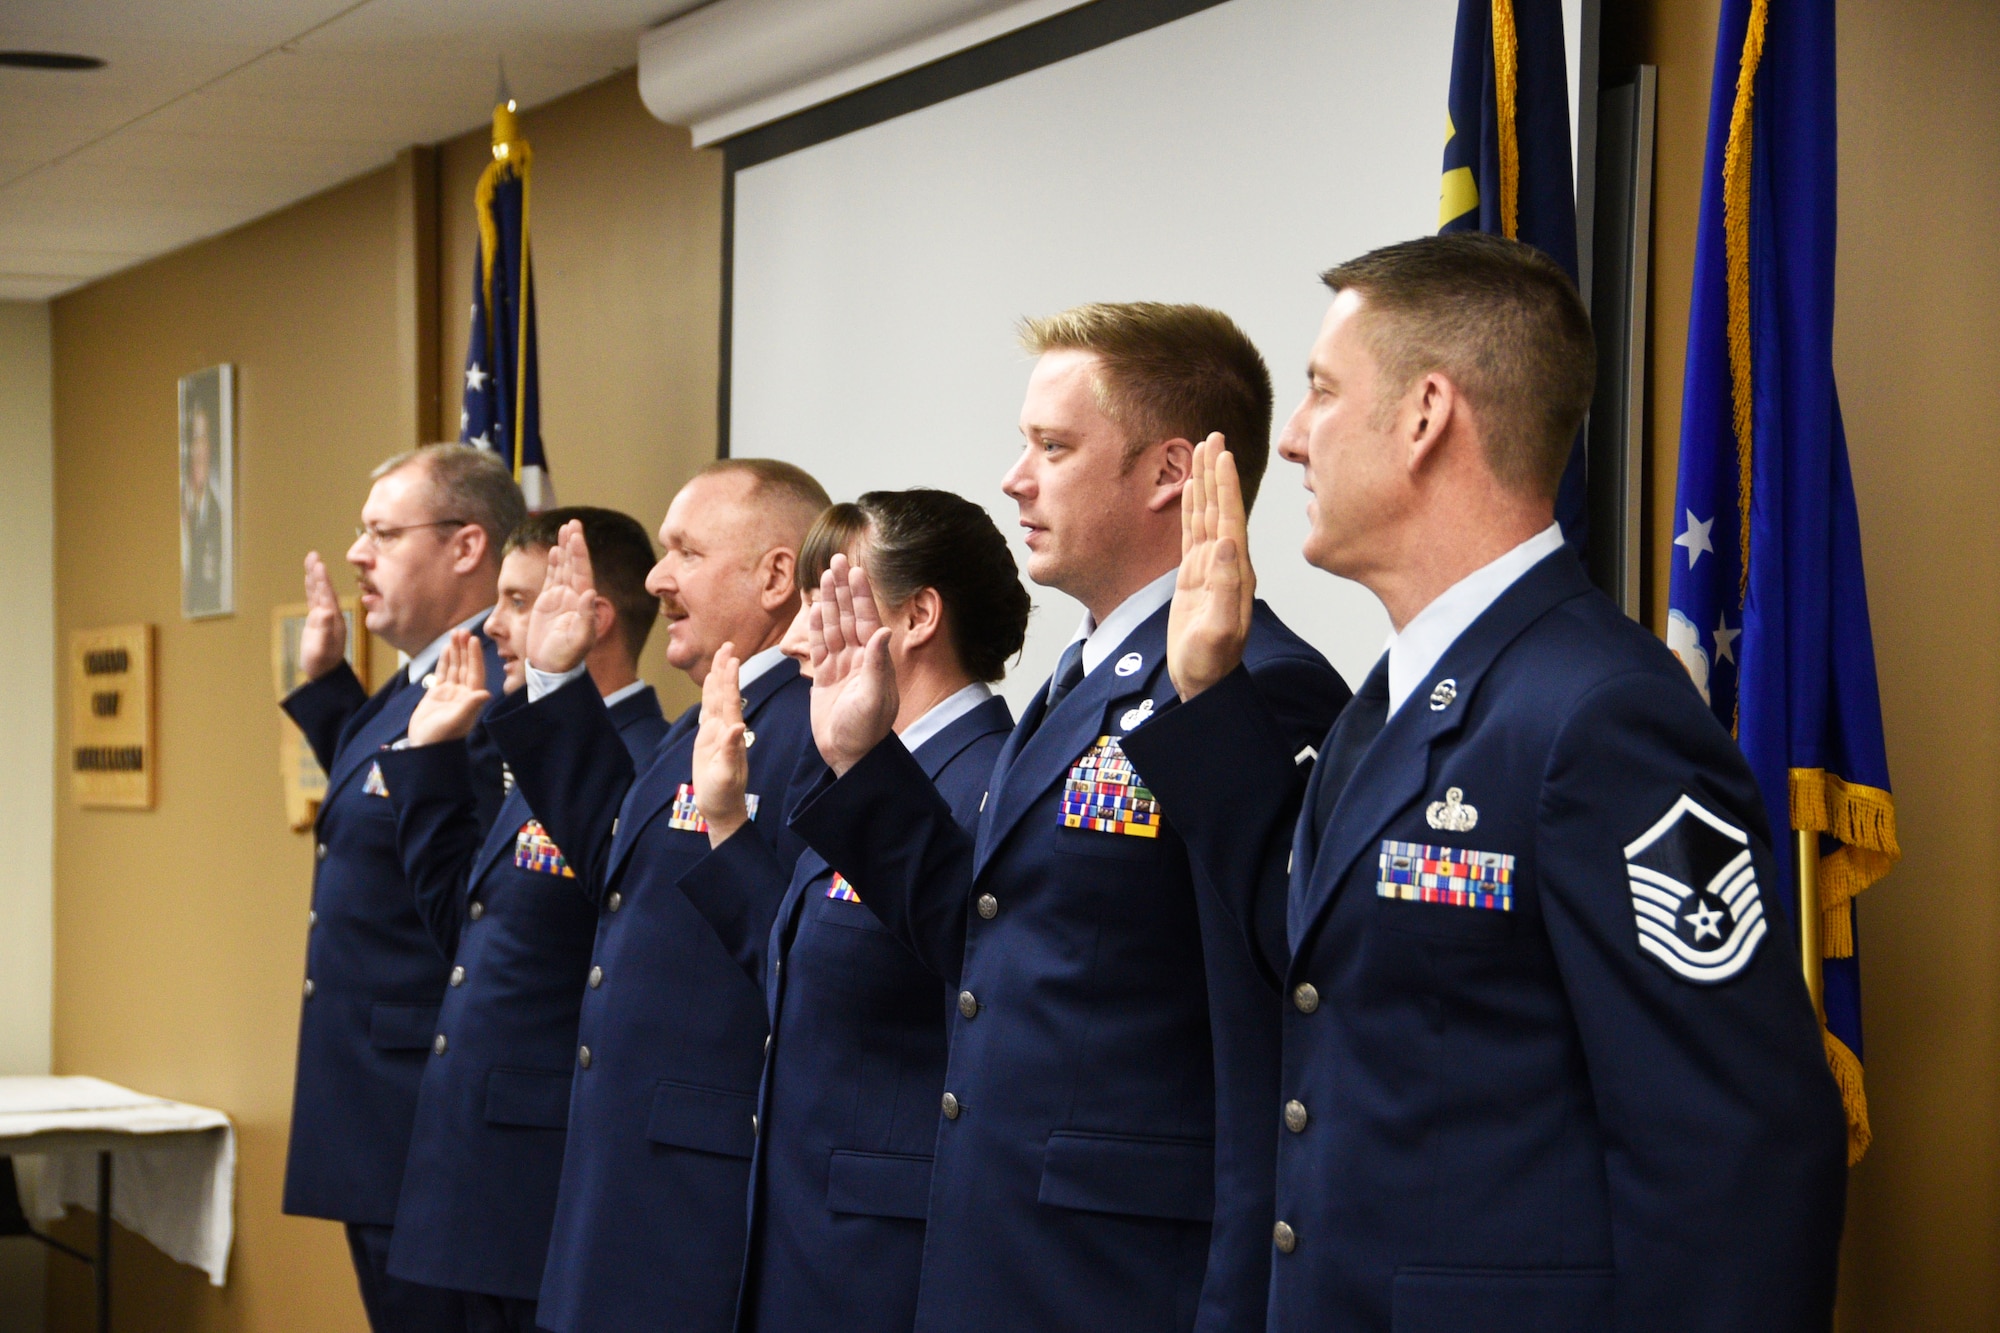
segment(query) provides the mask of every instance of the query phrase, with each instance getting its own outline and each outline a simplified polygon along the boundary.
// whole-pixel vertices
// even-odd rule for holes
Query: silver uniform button
[[[973,993],[969,991],[960,991],[957,1002],[958,1009],[963,1018],[970,1020],[977,1016],[979,1009],[979,1005]]]
[[[609,912],[616,913],[622,905],[622,896],[620,892],[614,891],[609,896],[606,904]]]
[[[603,970],[601,966],[593,966],[588,976],[588,984],[591,989],[600,987],[603,979]]]
[[[304,981],[303,988],[303,994],[306,999],[310,999],[314,995],[315,989],[315,985],[312,979],[308,978]]]
[[[1295,1251],[1298,1240],[1293,1229],[1287,1222],[1280,1220],[1275,1223],[1273,1230],[1274,1245],[1279,1252],[1289,1255]]]
[[[328,853],[328,846],[323,842],[316,843],[315,856],[316,861],[324,861]]]
[[[462,985],[465,978],[465,968],[461,965],[455,965],[450,975],[449,982],[450,986],[455,987]]]
[[[441,1056],[447,1052],[448,1044],[446,1035],[439,1032],[434,1039],[433,1048],[434,1053]]]
[[[948,1091],[943,1094],[941,1101],[942,1114],[949,1120],[956,1120],[961,1113],[962,1108],[956,1096]]]
[[[588,1045],[579,1047],[579,1065],[584,1069],[589,1069],[592,1064],[592,1054]]]
[[[483,917],[484,911],[483,903],[476,900],[469,905],[468,914],[471,920],[478,921]]]
[[[316,926],[317,920],[317,916],[316,909],[310,909],[308,919],[309,928]]]
[[[1301,1133],[1307,1125],[1309,1117],[1306,1109],[1302,1102],[1296,1099],[1286,1101],[1283,1110],[1283,1121],[1288,1130],[1295,1134]]]
[[[981,918],[991,920],[996,916],[999,904],[995,895],[988,893],[982,893],[976,901],[976,908]]]
[[[1320,998],[1317,989],[1310,983],[1302,983],[1294,989],[1292,998],[1296,1009],[1303,1014],[1311,1014],[1319,1007]]]

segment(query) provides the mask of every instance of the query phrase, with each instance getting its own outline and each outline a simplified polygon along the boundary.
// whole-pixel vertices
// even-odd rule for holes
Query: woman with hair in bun
[[[713,851],[680,881],[681,888],[767,998],[770,1022],[751,1176],[749,1241],[738,1304],[738,1330],[840,1329],[845,1333],[907,1333],[914,1321],[939,1102],[946,1070],[949,989],[909,946],[888,932],[864,904],[868,886],[848,883],[810,850],[793,867],[779,864],[764,839],[737,835],[757,813],[744,801],[748,745],[736,685],[738,661],[725,645],[706,681],[694,762],[694,787]],[[801,613],[783,648],[803,662],[808,654],[803,623],[836,554],[868,569],[890,635],[889,650],[902,701],[895,729],[964,828],[973,828],[1012,719],[1006,704],[988,689],[1023,644],[1030,602],[1004,538],[981,507],[945,491],[916,489],[871,493],[822,513],[798,555]],[[817,774],[802,771],[794,790],[810,785]]]

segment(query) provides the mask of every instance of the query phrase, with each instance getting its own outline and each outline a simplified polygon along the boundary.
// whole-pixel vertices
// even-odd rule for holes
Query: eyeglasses
[[[470,520],[446,519],[406,525],[394,528],[376,528],[365,525],[358,525],[355,530],[357,540],[366,541],[378,551],[387,549],[408,532],[426,528],[467,526]]]

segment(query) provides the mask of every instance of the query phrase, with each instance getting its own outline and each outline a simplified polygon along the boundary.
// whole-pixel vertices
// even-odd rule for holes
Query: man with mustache
[[[528,689],[493,706],[486,721],[527,798],[600,914],[578,1029],[566,1151],[537,1318],[558,1333],[595,1333],[648,1327],[723,1333],[731,1324],[746,1234],[746,1196],[766,1024],[764,1000],[677,885],[711,847],[691,783],[699,708],[687,709],[645,763],[630,759],[584,666],[596,636],[598,595],[583,535],[572,526],[560,536],[527,628]],[[724,650],[740,660],[743,715],[750,732],[747,795],[754,829],[789,868],[800,846],[785,827],[789,782],[809,744],[808,685],[778,647],[799,603],[794,579],[798,548],[828,497],[808,473],[774,460],[727,459],[704,468],[673,499],[658,535],[665,552],[646,582],[668,623],[667,661],[700,685]]]
[[[316,862],[283,1211],[344,1222],[371,1328],[419,1333],[465,1327],[458,1294],[392,1277],[386,1268],[419,1087],[447,977],[447,959],[429,935],[397,853],[395,819],[379,756],[402,737],[431,670],[455,629],[476,631],[494,602],[502,543],[526,515],[520,491],[497,457],[469,446],[445,443],[398,455],[377,468],[348,559],[358,572],[364,625],[411,658],[372,698],[345,661],[346,622],[318,552],[305,557],[309,609],[299,659],[308,681],[283,700],[329,778],[316,823]],[[471,779],[488,818],[500,801],[499,760],[482,746]],[[503,676],[489,642],[481,640],[489,689],[498,693]]]

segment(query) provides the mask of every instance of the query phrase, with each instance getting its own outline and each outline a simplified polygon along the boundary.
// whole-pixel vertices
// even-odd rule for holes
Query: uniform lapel
[[[1151,693],[1156,672],[1164,666],[1166,625],[1169,607],[1163,606],[1130,634],[1052,710],[1045,710],[1046,685],[1024,716],[1004,752],[975,851],[975,878],[1031,807],[1052,784],[1065,778],[1075,761],[1102,734],[1106,709],[1128,697]],[[1117,664],[1136,652],[1141,666],[1121,677]],[[1022,738],[1039,717],[1031,735]]]
[[[382,746],[394,740],[403,733],[422,692],[407,685],[407,678],[400,671],[372,697],[356,714],[329,776],[322,808],[330,803],[337,790],[360,769],[364,762],[373,761]]]
[[[1395,713],[1367,751],[1335,805],[1308,878],[1302,885],[1295,875],[1287,935],[1295,958],[1311,927],[1325,915],[1358,859],[1376,845],[1385,826],[1422,793],[1429,773],[1431,750],[1457,732],[1488,669],[1525,629],[1558,604],[1591,588],[1573,553],[1564,548],[1551,554],[1516,581],[1465,631]],[[1448,692],[1439,688],[1446,680],[1453,684]]]

